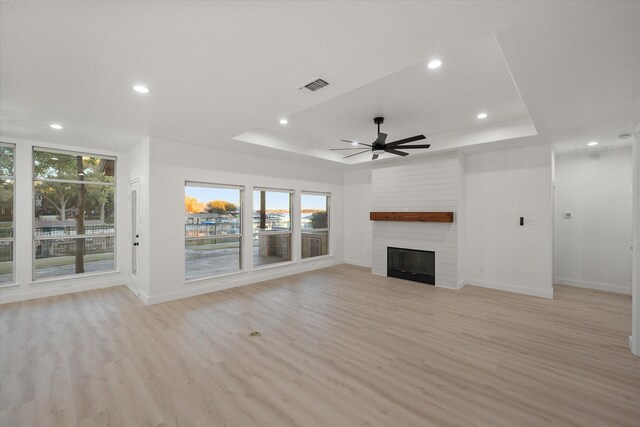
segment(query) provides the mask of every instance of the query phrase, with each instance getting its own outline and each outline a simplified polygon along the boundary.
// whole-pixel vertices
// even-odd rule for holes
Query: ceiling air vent
[[[317,78],[300,86],[299,89],[301,90],[306,88],[307,89],[314,92],[320,89],[329,85],[329,83],[321,78]]]

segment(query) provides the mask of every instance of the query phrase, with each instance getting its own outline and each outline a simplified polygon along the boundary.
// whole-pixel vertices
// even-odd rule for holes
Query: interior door
[[[129,191],[130,221],[129,240],[130,253],[129,267],[129,284],[131,289],[138,295],[140,289],[139,276],[139,261],[140,257],[139,252],[139,243],[140,237],[139,232],[140,228],[139,205],[139,200],[140,186],[139,181],[130,182]]]

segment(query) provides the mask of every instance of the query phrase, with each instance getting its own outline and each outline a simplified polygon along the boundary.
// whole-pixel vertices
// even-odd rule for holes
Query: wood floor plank
[[[164,422],[164,418],[158,409],[155,401],[139,375],[133,364],[129,358],[123,358],[105,365],[105,374],[110,392],[110,395],[114,402],[117,410],[120,414],[122,419],[127,421],[128,424],[142,427],[149,426],[157,426]]]
[[[374,276],[362,268],[343,265],[153,306],[144,306],[123,286],[0,306],[0,425],[5,426],[263,426],[629,426],[640,427],[640,360],[628,350],[631,316],[631,297],[558,285],[551,300],[468,286],[459,292],[397,279]],[[260,337],[248,336],[254,330],[262,332]]]

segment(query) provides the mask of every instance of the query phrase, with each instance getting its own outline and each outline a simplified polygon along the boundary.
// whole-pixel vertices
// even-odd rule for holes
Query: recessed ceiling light
[[[597,141],[592,141],[587,144],[589,146],[595,146],[599,144]]]
[[[488,116],[488,114],[484,112],[482,112],[477,115],[477,118],[483,120],[481,119],[486,119]]]
[[[288,120],[284,118],[282,120],[281,118],[279,122],[281,125],[285,125],[288,124]]]
[[[434,59],[430,61],[429,61],[427,65],[428,68],[431,69],[436,69],[442,66],[442,61],[438,59]]]
[[[50,124],[50,126],[52,129],[58,130],[62,130],[63,128],[63,126],[57,123],[54,123]]]
[[[133,90],[137,92],[142,94],[146,94],[150,92],[149,88],[141,84],[137,84],[133,86]]]
[[[357,146],[358,144],[358,142],[356,141],[352,141],[352,143],[350,143],[354,146]]]

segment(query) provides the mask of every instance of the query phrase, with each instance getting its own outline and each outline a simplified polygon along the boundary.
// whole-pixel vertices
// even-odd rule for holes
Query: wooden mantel
[[[453,222],[453,212],[370,212],[370,220],[375,221],[399,221],[422,222],[446,222],[450,223]]]

